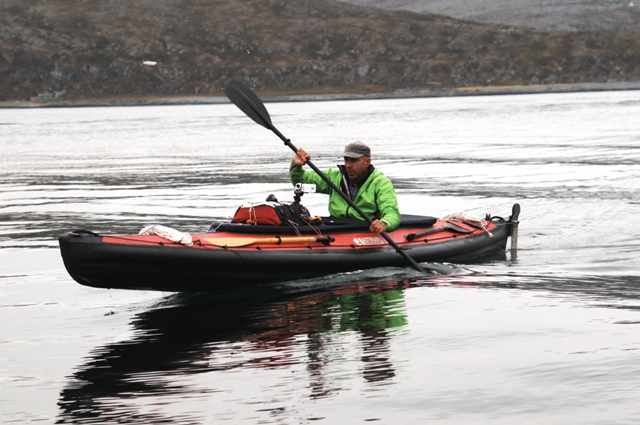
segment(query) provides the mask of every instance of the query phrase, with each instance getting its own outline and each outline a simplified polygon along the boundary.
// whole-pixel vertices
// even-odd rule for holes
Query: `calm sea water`
[[[371,145],[374,164],[395,182],[402,212],[438,216],[457,211],[508,216],[515,201],[522,205],[519,252],[462,264],[429,264],[432,274],[422,276],[409,269],[380,269],[263,287],[253,292],[193,295],[92,289],[76,284],[64,270],[55,237],[79,227],[102,233],[137,233],[144,225],[158,223],[189,232],[204,231],[212,221],[228,218],[242,202],[262,200],[271,193],[286,201],[293,197],[287,174],[291,153],[274,134],[253,123],[232,105],[0,110],[0,383],[0,423],[148,423],[345,424],[361,423],[408,424],[634,424],[640,421],[640,247],[640,91],[571,94],[267,104],[275,125],[298,146],[307,149],[320,169],[339,163],[342,146],[357,139]],[[302,201],[314,214],[326,214],[326,196],[307,194]]]

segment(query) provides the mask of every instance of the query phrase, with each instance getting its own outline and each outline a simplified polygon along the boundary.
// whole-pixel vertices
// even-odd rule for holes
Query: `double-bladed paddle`
[[[281,133],[277,129],[273,124],[266,108],[262,102],[253,91],[238,81],[233,80],[226,86],[225,91],[226,96],[241,110],[258,124],[274,132],[293,152],[297,153],[298,149]],[[358,213],[362,217],[370,224],[374,221],[369,217],[338,187],[320,170],[308,159],[305,163],[314,171]],[[425,273],[424,269],[419,265],[401,248],[384,232],[380,234],[398,253],[404,257],[415,270]]]

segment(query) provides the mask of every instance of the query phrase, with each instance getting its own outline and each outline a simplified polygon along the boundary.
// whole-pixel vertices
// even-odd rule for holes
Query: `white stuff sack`
[[[184,233],[172,228],[162,225],[156,224],[147,226],[140,231],[139,235],[157,235],[162,237],[173,242],[182,244],[188,246],[193,246],[192,237],[188,233]]]
[[[464,223],[483,230],[487,232],[489,236],[493,236],[487,229],[486,221],[478,217],[468,213],[464,212],[455,212],[442,217],[442,220],[451,221],[456,221]]]

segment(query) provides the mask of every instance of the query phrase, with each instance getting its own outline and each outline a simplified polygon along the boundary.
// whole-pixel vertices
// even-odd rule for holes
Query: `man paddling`
[[[356,142],[346,145],[344,153],[344,165],[338,165],[338,169],[330,169],[324,172],[329,179],[337,186],[367,215],[373,219],[370,229],[371,232],[378,233],[395,230],[400,225],[400,216],[395,191],[390,180],[371,165],[370,148],[362,142]],[[290,175],[292,183],[316,184],[316,192],[330,194],[329,205],[329,212],[331,216],[343,218],[352,218],[364,220],[355,210],[316,173],[303,170],[302,166],[311,158],[309,153],[299,148],[292,159],[290,167]]]

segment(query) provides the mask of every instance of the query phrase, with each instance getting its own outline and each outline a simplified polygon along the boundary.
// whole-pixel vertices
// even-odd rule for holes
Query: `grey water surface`
[[[614,92],[266,104],[275,125],[299,147],[304,147],[321,169],[337,164],[344,144],[359,139],[371,145],[374,164],[395,182],[402,213],[440,216],[459,211],[508,217],[515,202],[522,204],[519,251],[459,264],[425,264],[432,272],[423,276],[409,269],[375,269],[220,294],[177,294],[94,289],[76,284],[63,268],[56,237],[76,228],[107,234],[131,234],[154,222],[192,233],[206,230],[212,221],[227,219],[242,202],[263,200],[271,192],[284,201],[293,197],[287,174],[291,153],[273,133],[254,123],[232,105],[35,109],[0,109],[0,361],[0,423],[119,423],[348,424],[370,422],[389,424],[636,424],[640,417],[640,91]],[[308,193],[302,201],[315,215],[326,215],[326,196]]]

